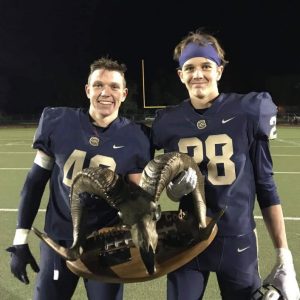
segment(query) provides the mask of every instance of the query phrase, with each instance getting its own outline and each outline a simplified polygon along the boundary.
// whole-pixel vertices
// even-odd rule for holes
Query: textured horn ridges
[[[85,238],[84,224],[85,212],[80,200],[80,195],[85,192],[90,194],[94,194],[100,197],[100,202],[102,199],[114,208],[118,208],[118,206],[123,200],[127,191],[127,186],[124,182],[122,177],[118,176],[115,172],[107,168],[96,167],[92,167],[83,170],[77,174],[73,181],[70,192],[70,202],[73,225],[73,244],[71,248],[75,248],[79,246]]]
[[[80,195],[80,193],[85,192],[92,194],[96,194],[108,202],[111,206],[116,207],[121,200],[120,193],[122,191],[123,183],[121,179],[116,173],[109,169],[105,168],[94,167],[85,169],[78,173],[74,179],[71,188],[71,201],[76,199],[76,195]]]
[[[154,200],[158,201],[161,194],[171,180],[172,180],[180,173],[185,170],[188,170],[188,168],[192,168],[196,172],[198,179],[196,186],[193,192],[193,199],[195,207],[195,211],[196,217],[199,223],[200,228],[206,228],[206,204],[204,194],[204,177],[200,172],[198,167],[195,161],[188,155],[183,153],[175,152],[168,153],[156,156],[153,160],[149,162],[142,173],[142,177],[140,182],[140,186],[150,194],[154,196]]]
[[[156,156],[153,160],[148,163],[144,169],[140,183],[140,186],[150,194],[154,196],[156,202],[159,198],[161,193],[168,183],[182,171],[184,170],[184,161],[181,154],[175,152],[171,152],[166,154]]]

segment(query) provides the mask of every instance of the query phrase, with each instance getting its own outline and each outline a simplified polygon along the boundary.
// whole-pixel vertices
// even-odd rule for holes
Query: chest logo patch
[[[206,121],[204,120],[199,120],[197,123],[197,128],[199,129],[203,129],[207,127]]]
[[[100,141],[98,137],[91,137],[89,140],[90,145],[95,146],[99,146]]]

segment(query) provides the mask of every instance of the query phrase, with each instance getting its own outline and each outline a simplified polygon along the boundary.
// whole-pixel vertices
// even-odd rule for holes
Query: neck
[[[98,126],[101,127],[105,128],[109,126],[116,118],[117,120],[118,114],[116,113],[106,116],[104,116],[94,111],[89,110],[89,114],[93,120],[93,124]]]
[[[190,97],[191,101],[191,103],[195,109],[206,109],[212,106],[213,102],[219,95],[219,93],[215,93],[217,94],[209,95],[209,97],[202,97],[204,98],[196,97],[194,96]]]

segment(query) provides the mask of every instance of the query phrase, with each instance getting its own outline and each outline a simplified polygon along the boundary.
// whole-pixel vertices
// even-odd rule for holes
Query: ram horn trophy
[[[206,206],[204,194],[204,178],[194,160],[186,154],[174,152],[159,155],[149,162],[144,169],[139,186],[126,183],[123,178],[111,170],[98,167],[85,169],[78,173],[73,181],[70,192],[70,202],[73,227],[73,245],[69,248],[60,246],[44,233],[33,227],[35,234],[65,259],[70,270],[80,276],[108,282],[136,282],[150,280],[164,275],[178,268],[196,256],[207,248],[215,236],[217,231],[216,223],[225,211],[221,210],[213,219],[206,217]],[[183,217],[174,211],[160,212],[159,198],[166,187],[176,176],[190,167],[195,170],[198,180],[193,192],[194,214],[188,214]],[[122,223],[111,228],[104,228],[87,237],[84,227],[86,219],[85,210],[80,201],[80,195],[85,192],[97,195],[113,207],[119,210]]]

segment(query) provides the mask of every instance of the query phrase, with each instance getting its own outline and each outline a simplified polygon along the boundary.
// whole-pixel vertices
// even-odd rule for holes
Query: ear
[[[121,98],[124,98],[120,101],[123,102],[125,101],[128,94],[128,90],[126,87],[123,91],[123,97]]]
[[[177,69],[177,73],[180,79],[183,84],[185,83],[183,79],[183,74],[182,70],[179,69],[178,71]]]
[[[217,80],[218,82],[221,78],[223,73],[224,67],[225,66],[219,66],[217,69]]]
[[[85,91],[88,99],[89,97],[90,99],[90,89],[89,84],[86,84],[85,87]]]

